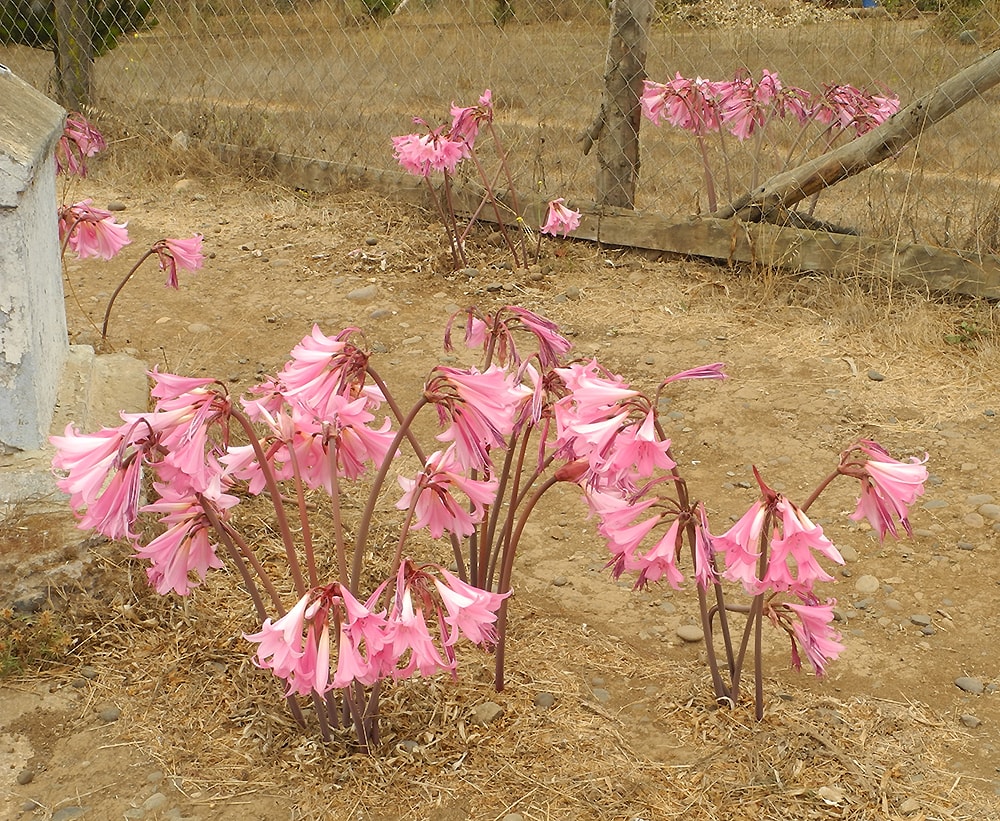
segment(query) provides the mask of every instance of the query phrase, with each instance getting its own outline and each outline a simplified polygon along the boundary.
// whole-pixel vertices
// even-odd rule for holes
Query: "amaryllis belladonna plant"
[[[394,157],[407,172],[422,177],[445,225],[453,263],[456,269],[469,265],[465,250],[466,240],[484,208],[489,208],[516,267],[526,266],[529,260],[524,237],[532,232],[520,215],[521,211],[504,149],[494,125],[495,114],[492,93],[488,88],[474,106],[451,105],[451,122],[434,128],[417,117],[413,121],[422,127],[421,132],[392,137]],[[454,180],[459,164],[466,160],[472,164],[482,188],[481,202],[464,226],[459,224],[454,195]],[[541,233],[566,236],[579,226],[580,214],[568,208],[561,197],[550,202],[546,221],[540,228],[535,250],[535,262],[539,258]],[[498,168],[492,175],[484,165],[477,147],[477,139],[484,128],[489,134]],[[497,185],[502,176],[510,198],[509,205],[500,198]],[[440,194],[432,185],[431,176],[438,173],[444,178]]]
[[[899,461],[870,439],[853,443],[813,495],[800,505],[769,487],[757,473],[760,497],[728,531],[712,533],[704,502],[690,494],[659,418],[659,394],[689,381],[725,379],[721,363],[694,367],[664,379],[650,397],[593,359],[572,359],[569,342],[552,322],[519,306],[489,314],[470,309],[451,318],[444,338],[448,350],[457,334],[482,357],[477,367],[452,364],[433,367],[416,402],[406,408],[375,370],[360,330],[349,327],[329,337],[317,327],[295,347],[284,369],[236,399],[221,381],[151,372],[153,411],[122,415],[122,425],[85,435],[71,425],[53,442],[58,452],[53,463],[82,527],[131,543],[157,593],[186,596],[226,562],[235,568],[256,609],[257,626],[244,634],[256,664],[275,676],[297,720],[305,722],[299,699],[310,700],[324,738],[336,727],[352,728],[362,749],[378,741],[378,698],[383,681],[457,673],[461,640],[496,651],[496,688],[504,685],[504,650],[513,567],[527,520],[547,491],[560,482],[578,485],[607,547],[612,575],[633,574],[636,587],[691,584],[699,600],[714,695],[719,702],[736,703],[751,637],[758,716],[762,712],[761,630],[765,619],[787,635],[796,668],[804,657],[819,675],[843,648],[833,624],[833,599],[820,592],[842,555],[805,512],[836,476],[860,480],[860,499],[853,519],[867,518],[880,537],[910,528],[908,512],[928,477],[922,460]],[[233,511],[250,496],[268,496],[283,545],[284,565],[260,553],[259,539],[238,529]],[[415,420],[426,413],[437,426],[433,448],[419,440]],[[361,490],[362,504],[343,504],[350,487]],[[390,541],[370,538],[376,525],[395,534]]]
[[[797,134],[787,155],[776,159],[775,173],[791,164],[794,153],[812,123],[818,124],[819,132],[811,142],[827,151],[842,134],[861,135],[878,126],[899,110],[900,100],[892,94],[877,95],[850,85],[828,85],[818,95],[797,87],[785,85],[776,74],[764,69],[759,80],[742,71],[730,81],[712,81],[699,78],[687,78],[678,73],[664,84],[645,79],[641,102],[643,115],[658,127],[663,121],[696,136],[703,167],[709,212],[717,211],[717,194],[708,143],[708,134],[716,134],[725,165],[729,195],[734,195],[726,136],[730,134],[740,143],[750,142],[753,147],[753,173],[745,189],[749,191],[757,185],[765,130],[781,120],[793,123]]]
[[[91,198],[73,204],[60,206],[58,210],[58,227],[63,257],[68,249],[72,251],[81,259],[94,258],[109,261],[132,242],[128,235],[127,223],[118,223],[111,211],[95,207]],[[156,241],[140,258],[127,273],[112,293],[107,306],[101,330],[101,341],[106,341],[111,313],[117,296],[147,258],[156,256],[161,271],[166,273],[166,287],[179,288],[177,269],[195,271],[203,266],[202,235],[196,234],[188,238],[167,238]],[[81,114],[70,114],[55,150],[57,174],[86,177],[86,160],[106,148],[106,142],[98,130]]]

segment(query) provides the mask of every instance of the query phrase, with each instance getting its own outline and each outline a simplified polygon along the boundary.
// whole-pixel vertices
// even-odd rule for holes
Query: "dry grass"
[[[129,562],[104,556],[108,582],[117,591],[108,621],[108,600],[76,599],[72,613],[79,624],[101,625],[80,640],[98,673],[96,698],[122,705],[125,737],[152,755],[195,803],[232,805],[264,795],[297,796],[298,818],[427,819],[459,818],[498,819],[515,810],[527,819],[694,818],[702,819],[873,818],[982,819],[989,801],[967,782],[943,771],[942,745],[961,736],[918,705],[872,699],[843,701],[768,680],[769,709],[759,724],[746,709],[717,709],[705,701],[706,673],[698,663],[649,653],[519,599],[513,613],[509,685],[500,695],[492,691],[490,659],[468,650],[462,680],[417,680],[389,685],[382,699],[384,746],[375,757],[345,753],[343,737],[324,747],[313,733],[300,731],[282,707],[274,680],[249,664],[240,632],[253,627],[244,599],[219,579],[184,602],[154,596]],[[490,699],[503,707],[503,715],[489,727],[474,724],[471,708]],[[551,710],[533,705],[541,691],[556,696]],[[604,704],[593,696],[596,687],[606,685],[615,697]]]

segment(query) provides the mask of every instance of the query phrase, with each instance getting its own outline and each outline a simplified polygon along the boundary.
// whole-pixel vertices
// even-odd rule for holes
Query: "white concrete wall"
[[[65,114],[59,106],[8,72],[0,71],[0,453],[35,449],[43,443],[48,434],[62,367],[68,350],[56,210],[57,206],[53,149],[62,129]]]

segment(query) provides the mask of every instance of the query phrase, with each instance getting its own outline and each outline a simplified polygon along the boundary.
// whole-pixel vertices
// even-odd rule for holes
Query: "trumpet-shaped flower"
[[[836,601],[832,599],[821,605],[815,599],[809,598],[810,603],[797,604],[783,603],[784,607],[793,612],[797,617],[791,624],[793,633],[792,650],[792,663],[796,670],[802,668],[798,648],[804,651],[817,676],[822,676],[829,661],[836,659],[845,648],[840,642],[841,635],[832,628],[833,611]]]
[[[456,453],[456,449],[453,445],[444,451],[438,451],[429,456],[423,469],[414,480],[400,476],[396,479],[405,492],[395,507],[402,510],[414,509],[413,529],[428,528],[433,538],[440,538],[446,530],[460,537],[471,535],[475,529],[475,524],[482,520],[486,506],[493,503],[498,487],[498,480],[480,481],[469,478]],[[452,493],[456,488],[468,497],[471,505],[461,503]]]
[[[95,257],[106,260],[113,258],[124,246],[130,243],[127,231],[127,223],[118,224],[114,220],[114,215],[109,211],[93,207],[91,198],[71,205],[60,207],[58,223],[60,240],[81,258]]]
[[[450,645],[456,642],[460,633],[475,644],[495,645],[498,640],[495,625],[498,610],[502,602],[511,593],[497,594],[474,587],[466,583],[443,568],[437,568],[444,580],[435,578],[434,583],[447,612],[444,620],[451,629],[444,643]]]
[[[194,272],[203,266],[204,258],[202,251],[202,235],[196,234],[188,239],[163,239],[154,243],[151,250],[157,254],[160,270],[167,273],[166,287],[179,288],[177,276],[178,268]]]
[[[862,489],[857,508],[850,518],[856,521],[867,519],[883,541],[887,532],[894,537],[898,536],[895,520],[899,520],[908,535],[912,535],[912,528],[908,519],[909,509],[918,497],[924,493],[924,485],[928,476],[926,467],[927,455],[922,461],[914,457],[908,462],[902,462],[893,458],[882,446],[872,440],[861,440],[857,446],[867,457],[862,466]]]
[[[540,229],[541,233],[556,236],[561,233],[565,237],[580,226],[581,213],[566,206],[564,198],[559,198],[549,202],[548,207],[547,219]]]

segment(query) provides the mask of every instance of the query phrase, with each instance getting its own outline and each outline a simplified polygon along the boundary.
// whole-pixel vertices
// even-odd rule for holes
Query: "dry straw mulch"
[[[466,647],[460,681],[418,679],[389,685],[382,698],[383,745],[373,757],[350,752],[350,735],[324,746],[314,726],[300,731],[285,709],[276,680],[252,666],[242,632],[256,629],[248,604],[217,577],[185,601],[160,598],[147,589],[138,564],[104,546],[104,593],[75,598],[70,615],[92,632],[80,636],[87,663],[97,668],[99,697],[123,706],[123,737],[152,755],[205,810],[271,795],[292,806],[295,819],[500,819],[514,811],[526,819],[755,819],[981,819],[1000,816],[1000,802],[945,768],[945,747],[962,739],[925,707],[870,698],[842,700],[766,681],[769,703],[763,722],[754,721],[751,707],[715,708],[706,670],[696,662],[628,646],[597,629],[542,610],[523,596],[513,604],[506,690],[492,690],[492,658]],[[484,727],[473,722],[473,708],[489,700],[503,708],[502,716]],[[544,691],[556,697],[551,709],[535,706],[535,697]],[[602,704],[593,691],[599,684],[613,696]]]

